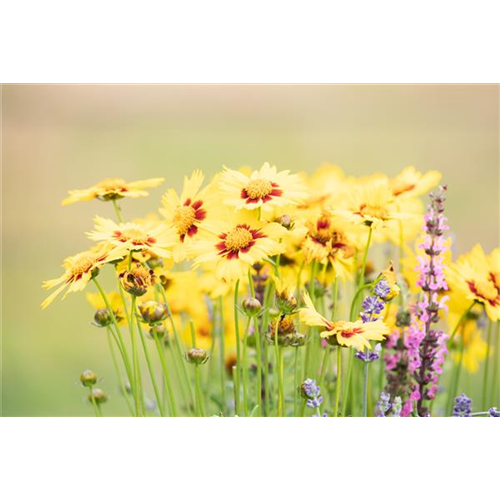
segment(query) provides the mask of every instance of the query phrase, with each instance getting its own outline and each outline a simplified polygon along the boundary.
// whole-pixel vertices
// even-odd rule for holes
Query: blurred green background
[[[380,171],[392,176],[410,164],[422,170],[440,169],[449,188],[447,211],[455,239],[455,249],[464,252],[480,241],[488,252],[499,243],[499,86],[490,85],[215,85],[131,86],[101,85],[3,85],[2,90],[2,245],[2,413],[6,416],[35,416],[92,415],[92,408],[84,403],[85,393],[76,382],[83,368],[91,368],[103,377],[100,385],[112,396],[105,410],[108,415],[122,414],[125,405],[117,395],[104,332],[89,325],[93,312],[82,295],[71,294],[62,304],[59,300],[42,313],[40,304],[47,294],[40,287],[42,280],[61,275],[60,261],[90,245],[83,232],[91,228],[93,215],[113,216],[111,206],[95,201],[60,207],[68,189],[89,187],[101,178],[117,176],[132,181],[161,175],[167,179],[165,186],[152,190],[150,198],[122,202],[125,217],[141,216],[157,208],[165,187],[180,188],[182,177],[197,167],[212,175],[224,164],[233,167],[248,165],[258,167],[267,160],[282,169],[311,171],[325,161],[341,165],[350,176]]]

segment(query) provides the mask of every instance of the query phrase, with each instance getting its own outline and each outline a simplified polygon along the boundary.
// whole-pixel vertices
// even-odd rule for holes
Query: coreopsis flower
[[[334,221],[330,215],[324,212],[312,221],[308,221],[306,225],[308,229],[307,235],[302,243],[302,249],[307,263],[316,261],[323,265],[331,264],[335,274],[345,281],[352,278],[353,270],[353,259],[356,249],[353,242],[349,237],[345,225],[338,221]]]
[[[195,268],[207,263],[215,263],[215,274],[218,279],[228,282],[233,282],[245,276],[251,265],[264,259],[278,254],[283,251],[283,246],[279,241],[286,229],[276,223],[265,223],[248,216],[236,216],[224,221],[214,221],[207,225],[197,241],[192,243],[192,251],[195,256],[194,263]]]
[[[291,314],[295,311],[297,304],[297,300],[295,296],[296,283],[288,280],[273,277],[275,284],[276,289],[275,294],[275,300],[276,306],[281,313],[287,315]]]
[[[349,190],[347,186],[351,183],[351,179],[348,179],[343,171],[339,166],[327,164],[323,164],[315,170],[311,177],[304,174],[304,180],[307,184],[310,192],[310,196],[306,201],[302,203],[300,207],[309,209],[315,207],[322,209],[327,208],[344,200]]]
[[[372,181],[353,186],[350,193],[349,198],[346,202],[346,208],[333,210],[333,213],[353,223],[370,226],[374,229],[381,229],[385,227],[387,222],[393,220],[405,220],[414,218],[414,215],[399,211],[395,203],[395,199],[392,191],[385,179],[375,178]]]
[[[87,235],[90,239],[96,241],[105,241],[126,252],[138,252],[149,251],[161,257],[168,259],[172,257],[171,249],[176,242],[176,235],[174,230],[161,223],[157,224],[151,223],[139,224],[131,222],[129,223],[117,223],[111,220],[96,216],[94,220],[95,224],[95,230],[87,233]]]
[[[289,170],[278,172],[275,166],[271,166],[266,162],[259,170],[254,170],[250,176],[236,170],[232,170],[225,167],[219,179],[219,186],[222,192],[223,203],[239,209],[253,210],[259,207],[264,211],[269,211],[276,207],[282,207],[298,204],[307,199],[308,195],[306,187],[298,174],[290,174]]]
[[[490,255],[486,255],[482,247],[478,243],[468,254],[461,256],[453,263],[449,265],[449,269],[447,273],[447,278],[451,287],[465,295],[469,302],[476,301],[484,305],[488,317],[493,321],[500,321],[500,248],[494,249]]]
[[[177,235],[177,242],[173,249],[174,259],[177,262],[182,260],[186,257],[184,245],[184,242],[194,237],[203,223],[207,218],[211,212],[217,210],[217,206],[214,187],[210,185],[202,189],[201,186],[204,180],[204,174],[199,170],[195,170],[190,178],[186,177],[184,179],[183,189],[179,197],[174,189],[170,189],[162,196],[162,208],[159,209],[160,214],[165,218],[168,225],[175,228]]]
[[[360,320],[354,322],[338,321],[333,322],[327,319],[316,310],[308,294],[305,292],[304,297],[305,307],[299,310],[300,320],[308,326],[316,326],[323,327],[323,331],[320,332],[320,336],[331,343],[336,342],[336,344],[347,347],[353,347],[360,351],[366,348],[371,349],[370,339],[379,341],[383,340],[385,336],[389,334],[389,329],[383,321],[379,320],[365,323]]]
[[[145,295],[155,282],[156,281],[156,277],[153,271],[139,264],[126,271],[125,271],[119,275],[120,279],[121,285],[126,292],[134,296],[139,297]]]
[[[59,278],[45,281],[43,283],[43,288],[48,290],[58,286],[57,290],[52,293],[41,305],[44,310],[62,291],[66,289],[66,291],[62,298],[63,300],[69,293],[81,291],[85,288],[87,284],[105,264],[124,257],[126,252],[121,249],[118,249],[108,244],[100,244],[87,251],[66,258],[63,262],[64,273]]]
[[[61,202],[63,206],[80,201],[85,201],[95,199],[102,201],[108,201],[117,200],[125,197],[134,198],[149,196],[149,193],[144,189],[158,186],[165,181],[163,178],[154,178],[140,181],[128,182],[120,178],[110,178],[100,181],[95,185],[87,189],[77,190],[71,190],[68,192],[69,196]]]

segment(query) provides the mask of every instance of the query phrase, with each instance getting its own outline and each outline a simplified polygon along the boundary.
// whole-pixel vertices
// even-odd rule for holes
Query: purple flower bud
[[[453,417],[471,417],[471,407],[472,399],[468,398],[465,393],[461,393],[463,394],[455,398],[455,404],[453,410]]]

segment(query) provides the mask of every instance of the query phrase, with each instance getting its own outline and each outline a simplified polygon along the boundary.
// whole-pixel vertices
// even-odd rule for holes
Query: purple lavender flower
[[[493,407],[488,410],[488,412],[490,417],[500,417],[500,411],[495,407]]]
[[[381,344],[377,343],[375,347],[374,351],[370,352],[371,351],[362,352],[364,351],[358,351],[355,353],[355,357],[361,361],[369,363],[377,360],[380,358],[380,354],[379,354],[382,348]]]
[[[390,395],[391,394],[382,392],[380,395],[380,399],[377,403],[377,416],[380,417],[386,417],[386,413],[390,411],[392,404],[390,401]]]
[[[436,394],[438,381],[444,362],[444,357],[447,352],[446,345],[447,336],[440,330],[435,329],[431,326],[439,321],[439,311],[446,308],[445,302],[448,297],[440,298],[438,294],[448,289],[444,274],[443,258],[441,255],[446,249],[443,233],[448,229],[447,218],[443,216],[446,187],[440,186],[435,192],[430,194],[431,202],[424,218],[425,223],[423,229],[426,234],[424,241],[419,247],[424,250],[424,256],[419,257],[419,264],[416,269],[419,273],[417,284],[424,293],[422,299],[412,307],[412,321],[404,340],[408,356],[408,368],[414,379],[410,399],[405,404],[403,411],[406,417],[413,409],[413,403],[416,402],[418,414],[423,417],[429,415],[428,409],[424,407],[424,401],[434,399]]]
[[[471,407],[472,399],[468,398],[464,392],[461,395],[455,398],[455,404],[453,410],[453,417],[471,417]]]
[[[362,319],[365,323],[373,320],[373,316],[381,313],[385,306],[385,304],[383,300],[377,296],[369,296],[365,298],[362,304],[363,311],[360,315]]]
[[[323,398],[320,393],[320,388],[317,384],[315,380],[307,378],[301,385],[300,389],[302,396],[306,398],[306,405],[310,408],[319,408],[323,401]]]
[[[386,280],[380,280],[376,285],[374,289],[374,294],[378,297],[384,300],[386,299],[391,290],[390,286],[389,285]]]

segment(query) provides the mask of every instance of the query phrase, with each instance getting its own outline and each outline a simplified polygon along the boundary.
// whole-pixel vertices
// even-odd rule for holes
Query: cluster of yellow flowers
[[[169,311],[165,314],[188,343],[190,336],[189,319],[194,323],[195,342],[204,349],[213,348],[215,321],[212,309],[215,302],[229,315],[235,288],[249,280],[249,295],[266,296],[275,288],[277,301],[289,306],[289,314],[283,314],[270,326],[271,336],[284,332],[292,343],[301,340],[287,334],[296,332],[294,313],[305,326],[322,326],[321,337],[340,345],[360,350],[372,348],[371,340],[382,341],[394,328],[398,307],[388,306],[379,321],[338,321],[327,310],[338,308],[334,292],[328,300],[313,300],[330,294],[329,285],[358,288],[373,271],[373,262],[366,257],[371,243],[384,243],[395,250],[397,280],[402,289],[400,306],[408,294],[417,289],[415,268],[421,251],[417,238],[422,227],[424,207],[421,197],[438,184],[442,175],[436,171],[422,173],[409,166],[393,179],[381,174],[358,178],[347,176],[338,166],[322,165],[311,176],[281,171],[267,163],[258,170],[224,168],[206,184],[204,174],[197,169],[185,179],[181,193],[169,188],[163,195],[158,213],[129,222],[122,221],[120,200],[148,196],[147,190],[163,183],[162,177],[132,183],[118,178],[107,179],[88,189],[70,191],[62,205],[94,199],[113,203],[116,211],[117,221],[96,216],[94,229],[86,234],[96,245],[63,261],[64,272],[59,278],[44,282],[44,289],[57,288],[41,305],[44,309],[60,294],[82,291],[106,264],[113,264],[119,289],[105,295],[90,293],[86,296],[96,309],[111,307],[119,325],[127,320],[127,306],[123,290],[134,296],[140,311],[158,300],[168,301]],[[500,321],[500,248],[487,256],[478,244],[469,254],[452,261],[451,252],[447,251],[444,257],[450,299],[447,319],[452,330],[468,307],[469,311],[458,333],[465,339],[464,365],[473,372],[486,354],[486,343],[481,337],[478,322],[482,306],[492,321]],[[224,325],[224,355],[230,368],[239,345],[234,322],[226,321]],[[394,267],[385,259],[393,284],[391,298],[399,293]]]

